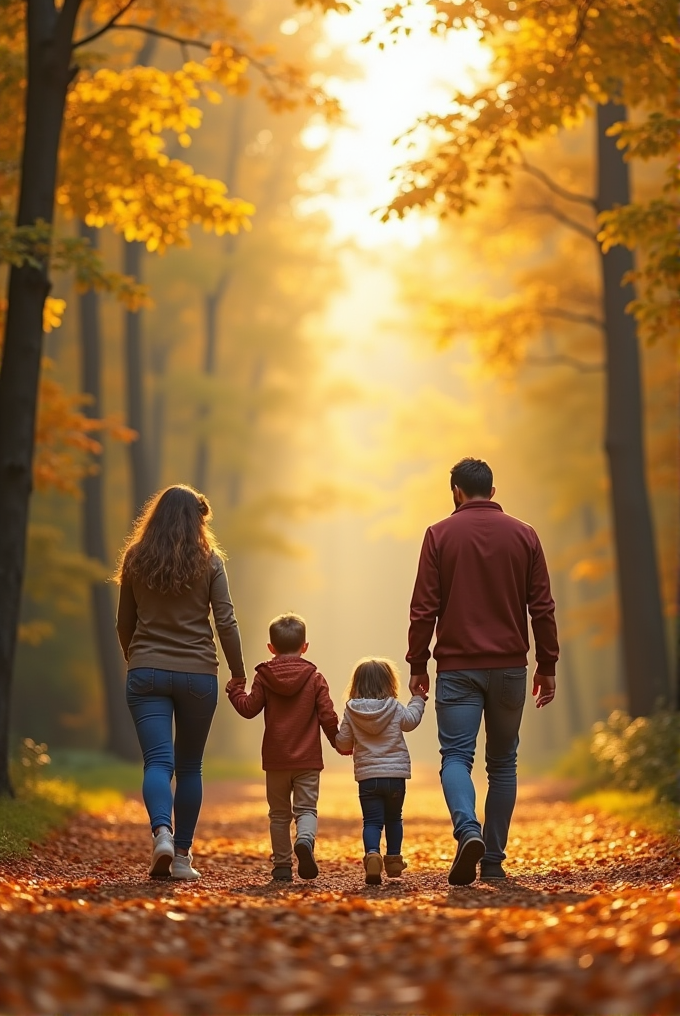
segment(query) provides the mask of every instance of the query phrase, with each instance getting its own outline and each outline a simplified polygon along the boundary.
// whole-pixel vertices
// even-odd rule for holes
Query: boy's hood
[[[300,690],[316,671],[316,666],[309,661],[298,656],[290,655],[282,655],[260,664],[256,667],[256,671],[260,676],[267,689],[274,693],[287,697],[294,695]]]
[[[386,699],[351,699],[347,701],[346,707],[355,726],[367,734],[380,734],[390,723],[398,704],[397,699],[391,697]]]

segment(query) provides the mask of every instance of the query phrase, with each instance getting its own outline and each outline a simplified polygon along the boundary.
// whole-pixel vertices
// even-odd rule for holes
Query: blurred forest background
[[[562,648],[555,705],[537,714],[528,704],[523,727],[523,761],[546,765],[597,720],[627,705],[609,477],[604,445],[606,347],[594,200],[597,185],[596,118],[574,111],[570,125],[527,136],[509,189],[493,170],[476,205],[444,218],[446,187],[417,163],[446,142],[452,94],[490,88],[493,58],[474,22],[448,23],[452,3],[393,10],[385,28],[382,3],[367,0],[346,13],[278,0],[239,1],[230,6],[258,44],[275,46],[280,59],[305,68],[309,88],[322,88],[341,105],[267,101],[260,93],[256,65],[248,90],[220,85],[191,102],[201,118],[159,133],[168,153],[243,201],[250,227],[219,236],[193,225],[188,248],[142,237],[105,217],[82,223],[68,191],[89,186],[73,152],[62,164],[57,226],[60,235],[89,238],[108,265],[149,287],[141,308],[123,307],[115,295],[79,288],[68,275],[56,276],[44,349],[36,491],[32,497],[26,580],[13,696],[12,735],[46,741],[51,748],[132,751],[124,731],[110,731],[111,688],[122,682],[123,664],[114,636],[115,587],[106,582],[137,508],[158,487],[184,481],[204,490],[212,504],[250,669],[266,656],[267,623],[280,610],[298,611],[308,620],[309,656],[326,675],[339,710],[353,661],[368,653],[404,660],[411,589],[424,529],[452,510],[448,470],[464,454],[489,460],[501,505],[538,529],[553,577]],[[640,325],[646,464],[668,658],[666,701],[674,701],[675,615],[678,569],[677,332],[648,319]],[[113,66],[149,65],[171,73],[188,60],[186,48],[167,38],[121,31],[96,42]],[[240,760],[258,759],[261,723],[239,721],[222,696],[208,753]],[[661,200],[669,159],[660,144],[657,158],[631,159],[632,201]],[[436,763],[433,702],[411,743],[414,757]],[[96,431],[78,423],[80,412],[106,422]],[[673,5],[637,5],[652,20]],[[406,134],[426,112],[440,117],[415,133]],[[433,8],[442,11],[442,32],[429,31]],[[604,8],[606,4],[549,5],[561,9]],[[126,143],[113,130],[111,148]]]

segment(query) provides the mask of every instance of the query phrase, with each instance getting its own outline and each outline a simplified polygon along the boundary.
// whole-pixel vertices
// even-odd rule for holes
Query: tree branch
[[[526,356],[524,360],[525,364],[533,366],[554,366],[559,365],[571,367],[581,373],[593,373],[605,371],[605,363],[590,363],[578,359],[567,354],[555,354],[543,357],[533,356]]]
[[[188,47],[194,46],[208,52],[212,49],[212,43],[204,39],[184,37],[152,26],[130,23],[121,24],[113,23],[110,27],[118,31],[135,31],[144,33],[155,38],[173,42],[179,45],[184,60],[188,52]],[[280,95],[281,91],[275,76],[271,72],[266,63],[249,55],[238,47],[230,43],[230,48],[236,57],[246,59],[251,66],[255,67],[270,84],[275,92]],[[90,39],[79,40],[76,45],[81,45]],[[135,1],[128,0],[128,6]],[[120,14],[126,9],[125,7]]]
[[[540,308],[540,314],[545,317],[550,317],[592,326],[603,332],[605,325],[604,321],[591,314],[572,311],[565,308],[556,307]]]
[[[519,210],[525,212],[537,214],[546,214],[551,216],[558,221],[584,236],[599,247],[597,239],[596,233],[583,224],[567,215],[551,205],[537,205],[535,206],[520,206]]]
[[[118,20],[135,2],[135,0],[128,0],[119,11],[118,11],[100,28],[89,35],[79,40],[73,42],[72,47],[73,50],[90,43],[98,38],[115,26]]]
[[[188,38],[147,25],[135,24],[133,23],[115,24],[115,17],[112,24],[108,27],[114,28],[119,31],[125,30],[142,32],[153,37],[177,43],[180,47],[195,46],[207,51],[211,50],[211,44],[205,40],[199,39]],[[96,35],[94,35],[87,39],[80,40],[76,45],[82,45]],[[128,7],[135,0],[128,0]],[[122,14],[126,7],[119,13]]]
[[[539,180],[550,190],[559,197],[565,200],[581,203],[586,205],[595,210],[596,206],[595,200],[589,196],[567,190],[556,183],[549,175],[539,168],[527,162],[523,155],[520,152],[520,165],[525,171]]]
[[[60,60],[70,61],[71,45],[76,23],[82,0],[65,0],[58,14],[55,35],[55,46]]]

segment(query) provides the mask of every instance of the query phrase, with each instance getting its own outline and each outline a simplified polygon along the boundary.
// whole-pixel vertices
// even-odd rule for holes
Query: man
[[[506,878],[503,866],[510,822],[516,798],[518,733],[526,694],[528,640],[527,607],[531,616],[537,663],[532,689],[539,709],[553,701],[555,693],[555,665],[558,658],[557,634],[547,566],[538,536],[529,525],[505,513],[494,500],[493,473],[485,461],[465,457],[451,469],[451,486],[455,508],[454,514],[429,528],[425,535],[411,604],[408,659],[411,670],[410,689],[413,694],[429,692],[427,668],[431,638],[436,624],[436,642],[433,655],[437,666],[435,703],[440,744],[442,787],[452,819],[457,852],[448,877],[451,885],[468,885],[476,879],[476,865],[481,860],[481,879]],[[476,741],[483,713],[485,719],[488,786],[483,832],[475,814],[475,794],[471,776]]]

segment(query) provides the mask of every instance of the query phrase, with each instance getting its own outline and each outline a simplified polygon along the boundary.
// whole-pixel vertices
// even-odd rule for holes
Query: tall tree
[[[136,760],[139,755],[138,743],[124,696],[124,670],[115,631],[111,586],[103,579],[92,581],[90,593],[95,642],[105,698],[106,749],[119,757]],[[81,390],[90,397],[84,409],[88,416],[97,419],[102,416],[102,345],[99,296],[95,290],[89,289],[80,298]],[[101,564],[103,571],[111,573],[105,530],[103,475],[105,454],[102,450],[95,467],[83,478],[83,550],[89,558]],[[80,235],[94,250],[97,246],[97,230],[81,222]]]
[[[626,161],[612,135],[626,119],[626,102],[654,112],[654,107],[670,108],[676,91],[679,52],[671,45],[677,14],[675,5],[666,0],[655,3],[589,2],[577,5],[556,0],[544,6],[529,0],[450,3],[432,0],[436,31],[475,27],[495,52],[494,82],[471,95],[456,94],[451,114],[424,117],[425,126],[437,134],[432,153],[405,169],[403,189],[390,208],[396,215],[436,201],[461,215],[480,200],[480,191],[496,179],[511,184],[526,165],[525,152],[533,142],[596,113],[598,181],[595,207],[603,224],[619,208],[631,208]],[[669,671],[644,463],[638,341],[634,319],[625,312],[633,293],[633,261],[621,238],[609,237],[601,252],[608,383],[606,450],[609,461],[612,511],[617,551],[617,573],[624,643],[624,663],[630,712],[644,716],[669,695]],[[566,199],[592,205],[588,196],[568,194],[545,173],[542,182]],[[388,17],[398,33],[407,4],[393,8]]]
[[[60,202],[76,210],[89,225],[113,224],[132,239],[143,240],[149,249],[161,250],[174,242],[188,242],[188,225],[197,219],[196,203],[211,211],[197,217],[216,231],[238,230],[252,208],[224,196],[224,186],[199,176],[189,166],[164,156],[157,135],[169,129],[186,139],[186,129],[199,123],[195,101],[212,82],[236,89],[252,58],[262,70],[272,101],[284,105],[302,92],[305,101],[324,103],[320,88],[308,88],[305,76],[297,67],[277,66],[270,53],[253,46],[234,16],[219,4],[203,8],[137,3],[138,23],[125,19],[135,0],[131,0],[112,14],[107,4],[94,2],[86,20],[99,26],[80,38],[73,38],[82,0],[25,0],[10,0],[3,10],[2,46],[11,56],[7,88],[1,99],[6,108],[15,102],[15,118],[5,122],[21,124],[22,97],[24,133],[21,144],[11,130],[3,132],[2,145],[21,151],[17,209],[8,292],[8,308],[0,378],[0,720],[0,794],[12,792],[8,769],[10,694],[23,580],[42,339],[42,318],[49,287],[49,264],[60,145],[66,110],[70,147],[61,163]],[[202,62],[190,61],[175,75],[163,75],[167,91],[157,89],[160,71],[145,67],[129,74],[103,70],[78,74],[72,53],[114,29],[161,36],[185,47],[194,44],[206,55]],[[81,244],[64,249],[80,267],[80,275],[92,282],[93,271]],[[165,194],[148,186],[148,164],[152,163],[157,181],[164,177]],[[24,39],[27,57],[24,81],[17,65]],[[8,200],[14,198],[12,174],[4,172],[3,183],[9,183]],[[115,148],[122,135],[125,140],[125,158]],[[148,24],[160,12],[161,26]],[[155,212],[160,206],[166,214],[159,221]],[[140,96],[147,101],[140,119]],[[182,28],[183,36],[166,26]],[[127,130],[132,118],[137,131]],[[130,173],[131,153],[136,160]]]
[[[228,293],[234,272],[233,260],[236,244],[236,235],[230,234],[224,241],[223,267],[214,286],[203,297],[203,327],[204,331],[203,370],[206,379],[214,378],[217,366],[218,336],[218,316],[221,303]],[[242,99],[234,104],[228,137],[225,181],[230,192],[236,189],[239,163],[243,152],[243,132],[246,100]],[[198,432],[194,476],[195,487],[199,490],[206,490],[208,485],[209,451],[208,431],[210,408],[205,401],[198,408]]]
[[[661,702],[667,703],[670,695],[669,672],[656,553],[647,486],[644,446],[641,372],[636,320],[626,309],[636,294],[630,281],[634,266],[632,252],[624,246],[616,245],[601,253],[606,364],[606,408],[605,443],[611,483],[612,512],[622,626],[622,636],[629,710],[632,716],[648,715]],[[630,204],[629,168],[609,131],[613,125],[626,120],[626,111],[617,102],[597,105],[597,209],[599,213]]]
[[[8,308],[0,382],[0,584],[0,794],[11,790],[8,768],[10,692],[20,608],[32,474],[36,410],[42,346],[42,313],[49,290],[47,255],[38,254],[10,269]],[[17,220],[17,227],[53,222],[57,161],[67,89],[74,74],[71,63],[71,46],[80,0],[66,0],[59,10],[51,0],[27,0],[27,65],[26,112]]]

